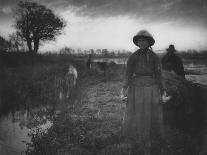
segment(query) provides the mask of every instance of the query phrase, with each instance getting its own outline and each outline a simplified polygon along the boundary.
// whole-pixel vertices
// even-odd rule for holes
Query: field
[[[32,58],[28,55],[23,54],[18,56],[12,55],[4,56],[1,71],[1,83],[3,84],[1,88],[1,103],[0,101],[1,117],[11,112],[15,119],[16,112],[21,111],[19,115],[24,115],[28,111],[35,118],[27,118],[29,119],[28,123],[19,123],[28,128],[31,128],[44,123],[46,121],[41,119],[41,117],[45,116],[52,121],[54,125],[48,131],[45,139],[50,141],[47,143],[42,143],[42,139],[44,142],[44,137],[40,136],[39,137],[40,131],[35,135],[31,136],[32,139],[31,144],[32,147],[28,147],[28,154],[36,152],[35,154],[40,151],[40,155],[44,151],[48,154],[56,148],[56,151],[67,150],[65,151],[70,151],[67,145],[71,143],[67,140],[68,128],[75,130],[90,120],[92,124],[96,127],[103,123],[109,123],[115,126],[111,127],[110,124],[106,130],[109,134],[116,132],[121,123],[119,117],[122,117],[122,113],[116,114],[113,108],[117,106],[120,108],[125,104],[120,104],[119,93],[124,73],[124,68],[116,65],[111,71],[106,82],[103,76],[103,72],[99,70],[98,72],[93,70],[89,71],[86,70],[84,58],[73,57],[66,55],[38,55]],[[61,100],[58,95],[60,87],[55,84],[56,79],[64,76],[70,63],[78,69],[78,83],[72,92],[72,98]],[[53,113],[43,114],[44,113],[41,107],[44,107],[48,105],[56,108],[55,111],[59,111],[58,115]],[[82,136],[82,129],[77,131],[77,136],[74,140],[72,137],[72,142],[76,143],[78,136]],[[57,134],[58,130],[64,131],[61,135]],[[55,139],[54,144],[51,144],[51,137]],[[75,128],[71,127],[71,123],[76,124]],[[101,130],[97,130],[97,134],[101,134]],[[86,145],[92,145],[93,140]],[[34,112],[32,111],[38,107],[40,108]],[[39,121],[35,120],[36,116],[40,119]],[[96,97],[102,94],[102,96],[97,99]],[[112,92],[116,94],[116,96],[112,96]],[[112,83],[115,87],[110,87]],[[110,117],[114,118],[109,121]],[[61,140],[56,138],[61,137]],[[41,148],[36,147],[41,145]],[[83,119],[84,117],[84,121],[80,121]]]
[[[122,154],[132,154],[132,148],[121,136],[121,129],[123,121],[126,104],[120,97],[120,91],[123,84],[125,69],[125,65],[114,65],[107,73],[107,79],[104,78],[103,73],[99,70],[86,70],[85,63],[86,58],[80,58],[67,55],[56,55],[40,55],[33,57],[31,62],[30,57],[24,55],[14,60],[9,57],[6,62],[12,62],[2,67],[1,74],[3,78],[1,80],[3,86],[1,90],[1,101],[0,103],[1,115],[11,112],[16,113],[14,112],[23,109],[34,109],[45,105],[51,105],[55,107],[52,114],[50,112],[47,116],[47,119],[51,120],[53,125],[46,131],[41,129],[31,130],[31,140],[28,144],[26,154],[49,154],[47,155],[69,154],[73,155],[80,154],[94,154],[107,155],[111,154],[115,155]],[[72,64],[78,69],[78,82],[72,93],[71,98],[63,100],[58,99],[59,87],[55,84],[55,80],[64,76],[67,71],[68,64]],[[40,118],[44,116],[40,111],[36,111],[34,115]],[[32,121],[24,126],[36,126],[37,124]],[[180,145],[174,154],[179,154],[182,149]],[[183,144],[183,138],[180,143]],[[39,121],[40,124],[44,122]]]
[[[47,152],[47,154],[90,154],[94,154],[101,153],[101,149],[108,146],[119,143],[119,136],[116,135],[120,130],[124,114],[125,104],[120,98],[120,90],[122,86],[124,71],[123,66],[114,66],[113,70],[109,74],[109,78],[106,82],[102,72],[97,72],[92,70],[87,72],[84,76],[85,77],[80,79],[78,85],[74,89],[72,93],[72,97],[69,101],[62,104],[59,108],[60,113],[58,115],[53,121],[54,125],[49,129],[47,134],[40,132],[36,133],[33,138],[32,142],[32,146],[28,150],[28,154],[36,154],[40,151]],[[34,145],[35,149],[33,150]]]

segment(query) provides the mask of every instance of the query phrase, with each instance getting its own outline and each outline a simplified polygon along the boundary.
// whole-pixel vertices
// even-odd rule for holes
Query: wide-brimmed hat
[[[155,41],[152,35],[146,30],[142,30],[140,31],[133,37],[133,41],[136,46],[138,46],[137,41],[141,38],[146,38],[148,41],[151,47],[152,46],[153,46],[155,42]]]
[[[165,50],[170,51],[174,51],[175,52],[176,51],[174,45],[173,44],[169,45],[169,47]]]

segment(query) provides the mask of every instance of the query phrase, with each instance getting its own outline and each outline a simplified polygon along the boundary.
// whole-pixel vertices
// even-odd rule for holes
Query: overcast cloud
[[[57,0],[36,0],[36,1],[47,5],[53,8],[57,9],[57,11],[62,11],[68,8],[68,7],[72,7],[76,8],[76,13],[82,16],[99,17],[103,17],[103,16],[107,17],[124,15],[125,16],[129,16],[137,18],[142,18],[148,21],[158,22],[173,21],[173,20],[177,21],[190,22],[190,23],[195,22],[202,24],[207,24],[207,20],[206,16],[207,12],[207,0]],[[0,0],[1,7],[0,12],[0,17],[8,16],[10,13],[11,7],[14,7],[19,0]]]
[[[156,21],[161,22],[159,21],[165,22],[166,20],[171,21],[175,20],[176,21],[183,21],[183,23],[188,22],[186,23],[198,22],[201,24],[207,24],[207,20],[206,16],[207,12],[207,0],[138,0],[82,0],[64,0],[60,1],[52,0],[54,1],[48,0],[44,0],[45,4],[49,4],[52,6],[59,6],[59,8],[65,8],[68,6],[72,6],[77,8],[78,15],[95,17],[124,15],[131,16],[137,18],[143,18],[147,21]]]

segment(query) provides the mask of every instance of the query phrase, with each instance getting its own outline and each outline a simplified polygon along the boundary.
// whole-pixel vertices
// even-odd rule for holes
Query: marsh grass
[[[84,154],[96,154],[100,153],[105,154],[101,150],[106,147],[111,144],[110,143],[114,144],[119,143],[119,135],[113,135],[117,132],[121,125],[121,119],[115,119],[111,120],[107,115],[102,117],[98,116],[95,109],[89,110],[84,110],[84,106],[88,104],[88,100],[90,97],[86,94],[90,93],[87,88],[95,85],[95,86],[101,83],[104,84],[103,79],[102,73],[98,73],[92,70],[85,72],[84,69],[78,81],[78,85],[73,89],[71,97],[68,101],[69,102],[62,105],[61,112],[53,121],[53,126],[49,129],[47,133],[41,132],[42,131],[31,133],[32,139],[31,143],[28,143],[27,154],[31,155],[35,154],[69,154],[73,155]],[[118,67],[112,68],[115,70],[109,74],[110,78],[108,82],[113,81],[118,81],[122,80],[123,76],[118,76],[114,74],[121,74],[122,67]],[[106,149],[111,149],[110,147]],[[104,133],[101,132],[104,130]],[[116,150],[116,146],[114,149]]]
[[[20,108],[27,108],[35,107],[40,105],[49,104],[53,105],[60,104],[60,113],[52,119],[54,125],[45,132],[40,129],[30,134],[32,139],[27,148],[26,154],[31,155],[111,155],[109,154],[118,155],[122,154],[127,155],[142,151],[142,146],[135,142],[132,146],[128,141],[125,141],[121,135],[120,130],[122,123],[122,118],[125,108],[124,104],[119,99],[119,94],[124,77],[125,69],[125,65],[116,65],[108,74],[108,78],[106,82],[104,82],[103,73],[92,70],[86,70],[84,59],[67,55],[49,54],[45,55],[37,55],[31,62],[24,59],[29,57],[25,56],[19,57],[16,65],[4,64],[3,70],[1,70],[1,83],[3,86],[1,90],[1,100],[0,104],[1,114]],[[73,90],[70,99],[60,100],[57,95],[62,86],[55,80],[63,78],[69,64],[73,64],[77,68],[79,76],[78,85]],[[175,141],[175,144],[168,148],[165,154],[174,155],[183,155],[183,145],[192,143],[185,143],[191,141],[188,137],[184,137],[181,133],[171,132],[170,138]],[[166,147],[162,144],[158,144],[158,147]]]
[[[0,77],[1,88],[0,91],[0,115],[5,114],[11,111],[15,111],[22,108],[30,108],[40,106],[38,105],[55,104],[60,103],[60,101],[57,94],[61,86],[57,83],[56,79],[63,79],[67,71],[69,64],[72,64],[79,69],[85,70],[82,61],[76,60],[72,57],[67,55],[56,55],[58,54],[50,55],[37,55],[32,57],[27,54],[19,54],[14,53],[0,56],[4,58],[3,64],[1,64]]]
[[[33,134],[33,138],[27,150],[28,155],[40,154],[63,155],[67,154],[72,155],[120,155],[143,154],[144,145],[132,140],[127,140],[121,133],[122,122],[126,104],[119,100],[119,93],[124,77],[125,68],[122,64],[118,66],[114,67],[109,75],[108,81],[103,81],[103,74],[92,70],[85,72],[79,80],[77,86],[73,92],[73,98],[69,99],[69,104],[63,106],[60,114],[53,120],[54,124],[48,131],[48,133],[43,133],[41,132]],[[162,151],[162,155],[195,155],[195,140],[180,131],[170,129],[166,139],[169,141],[154,140],[154,147],[152,151],[154,155],[160,155],[160,151]],[[179,85],[180,88],[183,85]]]

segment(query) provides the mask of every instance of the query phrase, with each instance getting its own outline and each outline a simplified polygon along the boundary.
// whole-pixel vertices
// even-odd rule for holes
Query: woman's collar
[[[150,49],[146,48],[148,49],[139,49],[138,52],[145,54],[149,53],[150,51]]]

